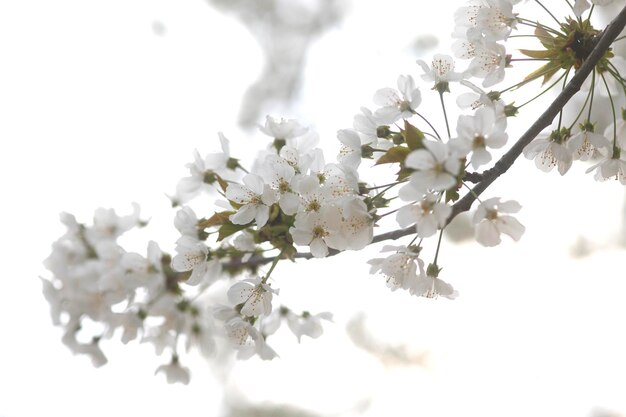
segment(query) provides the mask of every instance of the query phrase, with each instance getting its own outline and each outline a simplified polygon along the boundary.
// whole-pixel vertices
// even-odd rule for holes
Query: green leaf
[[[554,56],[554,52],[550,50],[537,50],[519,49],[519,52],[529,57],[539,59],[553,58]]]
[[[224,179],[219,176],[220,175],[215,174],[217,181],[219,184],[223,192],[226,192],[226,187],[227,189],[228,184]]]
[[[538,22],[535,31],[535,35],[546,49],[551,49],[554,47],[555,43],[554,37],[542,26]]]
[[[205,229],[209,227],[221,225],[225,223],[229,222],[230,215],[234,214],[234,211],[225,211],[221,212],[215,212],[215,214],[208,219],[201,220],[198,224],[198,229]]]
[[[406,143],[410,150],[414,150],[424,148],[423,141],[425,135],[419,129],[412,125],[406,120],[404,120],[405,128],[402,132],[404,138]]]
[[[529,81],[543,76],[542,85],[546,83],[549,79],[561,69],[561,67],[556,61],[552,61],[544,65],[538,69],[526,76],[524,80]]]
[[[396,146],[391,148],[383,155],[379,158],[375,165],[378,165],[390,163],[403,163],[407,155],[412,151],[408,147]]]
[[[455,189],[450,189],[446,190],[445,197],[445,202],[447,203],[453,201],[451,202],[456,202],[460,197],[458,190],[459,189],[453,188]]]
[[[230,222],[229,222],[222,224],[222,225],[219,229],[219,231],[217,241],[220,241],[229,236],[237,232],[245,229],[249,227],[249,224],[243,225],[234,224]]]

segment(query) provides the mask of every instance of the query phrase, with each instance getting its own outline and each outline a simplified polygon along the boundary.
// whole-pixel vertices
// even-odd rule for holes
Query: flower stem
[[[615,107],[612,95],[609,88],[605,76],[604,78],[604,74],[600,73],[600,75],[602,79],[606,89],[611,105],[613,120],[613,149],[617,148],[616,147],[617,131],[616,118],[616,114]]]
[[[561,23],[550,11],[541,1],[537,0],[534,1],[541,6],[557,23],[558,24],[560,25]]]
[[[440,92],[439,95],[440,96],[440,100],[444,116],[447,132],[448,138],[449,140],[451,137],[450,129],[447,114],[445,104],[443,97],[443,92]]]

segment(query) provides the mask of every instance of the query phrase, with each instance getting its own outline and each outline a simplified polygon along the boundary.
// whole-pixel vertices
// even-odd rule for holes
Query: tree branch
[[[548,127],[567,103],[580,89],[583,83],[609,48],[613,42],[626,26],[626,7],[624,7],[611,23],[607,26],[600,36],[595,47],[570,81],[563,90],[548,108],[520,138],[509,151],[504,154],[494,167],[484,172],[482,180],[467,194],[453,205],[453,210],[448,222],[461,212],[468,211],[476,198],[492,183],[501,175],[506,172],[520,155],[524,149],[544,128]]]
[[[518,140],[496,163],[493,167],[480,174],[476,173],[468,173],[470,182],[478,181],[475,187],[452,206],[452,212],[447,221],[447,225],[459,214],[469,210],[476,198],[492,184],[496,179],[507,171],[521,154],[524,148],[551,123],[568,102],[580,89],[583,83],[609,48],[614,41],[626,26],[626,5],[598,37],[595,47],[570,81],[548,108]],[[254,256],[245,262],[239,260],[224,264],[225,268],[239,268],[249,266],[259,266],[271,262],[275,257]],[[394,240],[415,233],[415,226],[392,231],[375,236],[371,243],[376,243],[388,240]],[[297,253],[294,258],[309,259],[313,257],[310,253]],[[341,252],[332,248],[327,256],[333,256]]]

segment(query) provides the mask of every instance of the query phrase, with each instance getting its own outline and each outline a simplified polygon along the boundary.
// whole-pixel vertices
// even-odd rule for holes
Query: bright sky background
[[[204,360],[187,360],[193,374],[190,386],[168,385],[153,371],[168,358],[158,358],[148,346],[104,344],[110,364],[95,370],[85,357],[74,357],[61,342],[61,330],[52,326],[38,277],[48,274],[41,263],[49,254],[51,243],[64,232],[57,215],[65,210],[88,222],[97,207],[113,207],[121,213],[130,211],[130,202],[139,202],[164,248],[172,248],[176,235],[166,194],[173,191],[195,147],[202,153],[218,150],[217,130],[231,138],[234,154],[243,155],[246,148],[258,147],[260,136],[235,127],[240,97],[256,76],[262,60],[253,39],[237,21],[214,12],[203,0],[57,0],[0,1],[0,175],[3,193],[0,242],[5,264],[0,293],[0,417],[40,416],[216,415],[223,393]],[[524,207],[518,218],[528,227],[522,241],[487,250],[474,243],[445,245],[441,256],[444,278],[461,292],[456,301],[419,299],[387,290],[381,278],[369,275],[365,261],[377,255],[377,248],[305,264],[279,266],[282,300],[315,311],[332,311],[337,318],[321,339],[297,344],[291,337],[278,338],[272,343],[282,358],[267,364],[254,361],[237,364],[227,380],[245,399],[281,401],[337,415],[372,397],[366,416],[454,416],[588,416],[594,408],[626,413],[626,367],[624,253],[614,243],[620,230],[623,187],[612,181],[598,184],[577,165],[565,178],[541,173],[522,159],[487,194],[520,201]],[[350,126],[360,106],[372,106],[371,94],[382,86],[393,86],[398,73],[420,74],[408,45],[417,34],[450,33],[456,1],[431,3],[398,1],[354,2],[346,21],[311,48],[302,98],[294,113],[319,131],[325,148],[335,150],[335,130]],[[428,367],[387,367],[352,345],[342,329],[359,310],[369,313],[370,330],[381,339],[406,344],[416,352],[430,351]],[[571,259],[570,248],[583,235],[603,248],[587,258]],[[166,34],[157,37],[151,27],[156,20],[165,24]]]

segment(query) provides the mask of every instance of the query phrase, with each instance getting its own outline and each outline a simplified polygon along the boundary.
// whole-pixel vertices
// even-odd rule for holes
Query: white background
[[[221,408],[222,390],[205,361],[191,358],[192,382],[189,386],[169,385],[153,371],[168,358],[157,358],[148,346],[105,344],[110,364],[96,371],[85,357],[75,357],[60,343],[61,331],[52,326],[38,276],[48,276],[41,262],[48,256],[51,243],[64,232],[57,215],[65,210],[88,222],[96,207],[114,207],[121,213],[130,211],[130,202],[138,202],[153,223],[145,235],[172,249],[176,234],[171,225],[174,214],[164,193],[171,193],[195,147],[202,153],[218,150],[216,131],[223,131],[232,140],[233,154],[244,155],[247,148],[264,146],[258,133],[240,131],[235,124],[241,95],[255,78],[263,61],[253,39],[237,21],[214,12],[203,0],[154,1],[0,1],[0,241],[3,265],[0,281],[0,416],[207,415],[216,415]],[[522,241],[487,250],[473,243],[445,246],[440,259],[444,278],[462,293],[458,300],[426,300],[388,291],[380,277],[370,276],[365,261],[376,255],[378,249],[277,269],[284,299],[315,311],[334,311],[336,319],[323,338],[297,346],[293,338],[277,338],[274,347],[283,357],[271,363],[241,362],[225,378],[230,389],[247,400],[284,402],[337,415],[367,402],[367,415],[585,416],[601,408],[626,413],[626,370],[624,252],[617,247],[623,189],[617,182],[596,183],[578,165],[565,177],[540,172],[522,159],[487,194],[520,201],[524,207],[518,218],[528,227]],[[417,34],[442,33],[445,53],[455,2],[425,6],[422,2],[385,1],[354,4],[346,21],[317,42],[310,52],[302,99],[294,113],[320,132],[325,149],[336,150],[335,130],[349,127],[360,106],[371,106],[371,95],[378,87],[393,86],[398,73],[420,74],[408,45]],[[428,354],[422,364],[406,368],[377,360],[350,344],[342,329],[360,310],[368,313],[370,329],[379,339],[407,345],[411,351]],[[581,235],[603,247],[582,260],[570,258],[570,249]],[[158,37],[151,28],[155,21],[165,24],[166,34]]]

